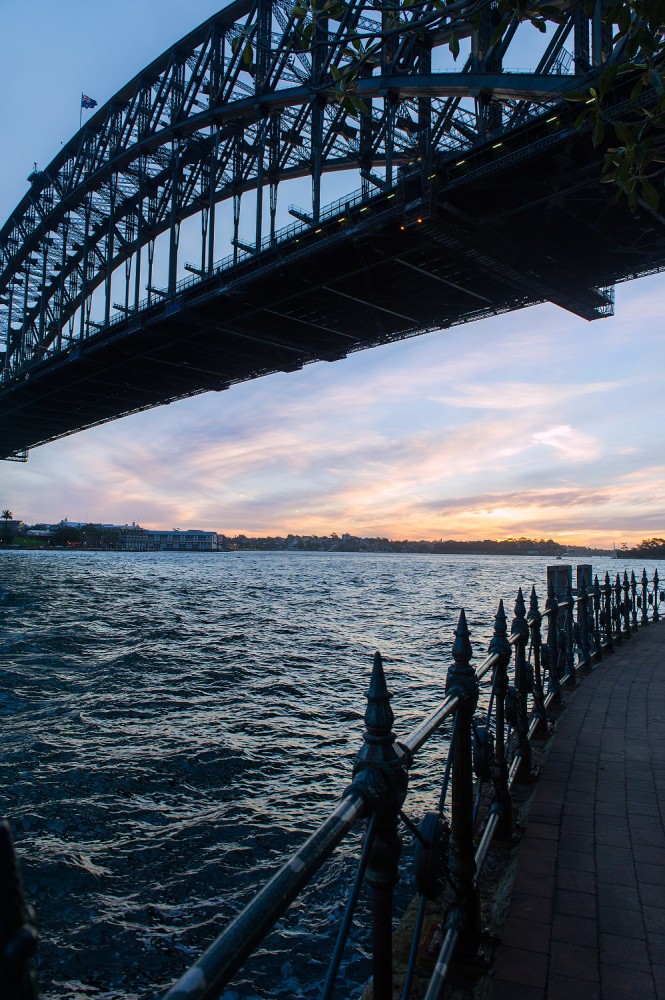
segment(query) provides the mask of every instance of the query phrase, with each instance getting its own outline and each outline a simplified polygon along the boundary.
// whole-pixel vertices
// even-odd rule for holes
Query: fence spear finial
[[[380,743],[391,743],[393,738],[391,732],[394,721],[394,714],[390,705],[392,694],[388,688],[383,667],[383,661],[380,652],[376,651],[374,655],[372,670],[367,696],[367,706],[364,718],[368,732],[366,736],[367,742]]]
[[[511,648],[507,638],[507,618],[505,613],[503,600],[501,597],[495,617],[493,637],[490,642],[489,649],[489,653],[500,653],[509,660],[511,653]]]
[[[461,666],[468,666],[470,660],[472,656],[472,647],[470,641],[470,635],[466,619],[465,610],[461,609],[452,649],[452,653],[455,663]]]

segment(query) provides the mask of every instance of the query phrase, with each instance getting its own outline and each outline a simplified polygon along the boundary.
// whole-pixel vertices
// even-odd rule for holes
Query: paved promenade
[[[557,724],[557,731],[530,809],[527,831],[520,847],[517,875],[494,976],[494,1000],[665,1000],[665,621],[642,629],[583,680]]]

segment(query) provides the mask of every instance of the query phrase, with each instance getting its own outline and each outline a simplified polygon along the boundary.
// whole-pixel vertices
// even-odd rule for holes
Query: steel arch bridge
[[[604,66],[623,57],[598,4],[590,17],[583,3],[560,3],[560,23],[544,34],[515,18],[497,41],[498,10],[493,0],[417,0],[409,7],[391,0],[235,0],[150,64],[98,111],[44,169],[29,175],[30,189],[0,231],[0,458],[25,459],[28,448],[149,407],[318,360],[337,360],[358,349],[549,300],[589,319],[611,313],[614,282],[660,270],[665,264],[665,218],[643,202],[631,213],[599,179],[604,148],[593,146],[588,130],[574,126],[578,108],[566,96],[592,86]],[[295,222],[281,227],[283,193],[302,177],[312,179],[305,208],[289,207]],[[606,97],[605,116],[620,121],[629,105],[630,85],[617,83]],[[352,172],[358,189],[328,205],[329,179],[345,171]],[[527,71],[508,68],[527,51],[534,67]]]

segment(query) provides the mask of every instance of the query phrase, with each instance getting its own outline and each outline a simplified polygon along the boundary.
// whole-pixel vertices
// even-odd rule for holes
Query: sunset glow
[[[33,451],[26,466],[1,463],[2,504],[28,523],[69,519],[122,523],[135,521],[148,528],[207,528],[231,535],[342,534],[419,539],[531,537],[610,547],[665,533],[665,469],[661,440],[665,414],[662,277],[656,276],[617,288],[616,317],[590,324],[549,304],[358,354],[332,364],[319,364],[168,406],[82,433]],[[171,2],[118,3],[113,20],[76,0],[66,21],[52,5],[32,2],[34,58],[28,64],[8,39],[17,37],[27,9],[4,12],[5,27],[0,74],[5,93],[22,93],[21,108],[6,100],[0,110],[0,133],[15,155],[0,162],[0,212],[3,222],[25,192],[27,176],[36,160],[43,166],[77,127],[80,89],[103,102],[170,43],[218,8],[200,0],[185,12]],[[78,39],[76,59],[54,61],[54,53],[74,44],[73,29]]]

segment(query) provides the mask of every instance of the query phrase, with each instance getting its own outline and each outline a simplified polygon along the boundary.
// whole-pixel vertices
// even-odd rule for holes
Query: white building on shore
[[[193,529],[186,530],[156,531],[136,527],[130,530],[120,531],[120,546],[123,550],[138,551],[222,551],[226,546],[225,536],[212,531],[205,531]]]

